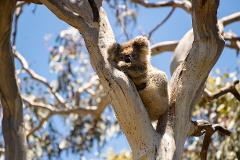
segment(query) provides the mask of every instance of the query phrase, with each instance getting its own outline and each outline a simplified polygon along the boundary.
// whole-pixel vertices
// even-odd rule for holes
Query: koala
[[[108,59],[113,66],[127,74],[128,76],[134,83],[145,107],[151,120],[154,121],[158,119],[160,115],[161,115],[166,111],[168,107],[167,78],[166,74],[158,69],[154,68],[151,64],[150,60],[151,54],[149,40],[145,37],[139,36],[131,40],[122,44],[115,43],[109,48],[108,53]]]

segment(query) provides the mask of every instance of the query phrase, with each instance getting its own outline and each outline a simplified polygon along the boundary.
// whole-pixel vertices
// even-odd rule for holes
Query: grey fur
[[[110,48],[108,52],[109,56],[109,60],[115,67],[124,72],[129,76],[134,83],[143,102],[151,120],[157,120],[167,109],[168,104],[167,83],[167,77],[165,73],[153,67],[150,62],[150,57],[151,53],[150,51],[149,42],[147,38],[142,36],[139,36],[134,39],[129,41],[122,44],[115,44]]]

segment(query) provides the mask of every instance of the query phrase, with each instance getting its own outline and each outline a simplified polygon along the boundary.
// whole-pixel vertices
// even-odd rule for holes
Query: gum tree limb
[[[1,9],[0,16],[0,98],[3,109],[3,118],[2,122],[3,130],[3,134],[5,145],[5,160],[26,160],[26,144],[24,127],[23,120],[23,106],[21,97],[18,88],[15,73],[14,58],[10,40],[11,35],[12,19],[14,12],[16,1],[14,0],[6,0],[8,1],[2,0],[4,1],[0,1],[0,11]]]

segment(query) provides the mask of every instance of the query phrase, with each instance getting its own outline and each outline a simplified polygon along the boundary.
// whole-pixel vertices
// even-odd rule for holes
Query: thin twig
[[[171,16],[174,12],[175,11],[175,7],[173,7],[165,18],[158,24],[149,32],[148,37],[150,39],[152,35],[155,31],[159,29],[159,27],[161,27]]]

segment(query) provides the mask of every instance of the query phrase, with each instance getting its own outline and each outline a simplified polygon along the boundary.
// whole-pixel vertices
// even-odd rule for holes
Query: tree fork
[[[77,1],[73,3],[67,0],[39,0],[61,19],[78,29],[82,34],[89,52],[92,64],[95,69],[106,92],[110,97],[119,123],[128,140],[132,150],[134,159],[145,159],[152,160],[159,159],[163,160],[180,159],[187,134],[190,129],[190,119],[191,111],[201,96],[204,84],[211,69],[216,62],[221,53],[224,46],[224,42],[217,27],[217,20],[216,16],[219,0],[193,0],[192,17],[193,22],[194,42],[189,54],[183,63],[179,66],[171,79],[168,92],[170,109],[168,113],[166,113],[158,124],[162,126],[157,133],[153,128],[149,119],[146,111],[138,94],[135,87],[125,74],[117,70],[110,65],[107,59],[107,49],[115,40],[110,24],[102,6],[102,0],[97,0],[93,1],[99,12],[99,21],[94,18],[94,14],[91,7],[83,5],[76,5]],[[18,97],[18,108],[21,102]],[[15,86],[17,90],[16,80],[14,78]],[[19,96],[17,91],[15,97]],[[0,2],[6,4],[10,2]],[[10,49],[8,53],[12,53]]]

